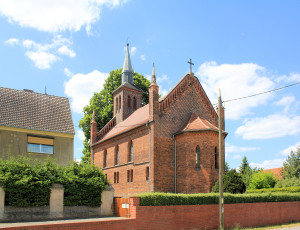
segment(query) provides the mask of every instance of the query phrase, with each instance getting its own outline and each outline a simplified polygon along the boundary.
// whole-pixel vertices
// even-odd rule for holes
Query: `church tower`
[[[116,122],[117,124],[121,122],[127,118],[130,114],[142,106],[142,95],[143,91],[134,85],[133,74],[134,76],[129,51],[129,43],[127,43],[127,47],[126,52],[122,73],[122,82],[120,86],[113,92],[113,98],[114,108],[113,113],[116,118]]]

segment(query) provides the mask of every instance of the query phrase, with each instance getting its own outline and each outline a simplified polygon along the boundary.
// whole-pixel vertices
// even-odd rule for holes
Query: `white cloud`
[[[29,39],[23,40],[20,44],[22,46],[26,49],[25,55],[31,60],[32,60],[35,66],[40,69],[49,69],[54,62],[61,59],[57,56],[60,55],[66,55],[70,57],[76,57],[76,53],[69,47],[72,45],[72,41],[70,39],[64,38],[60,35],[55,35],[50,43],[42,44]],[[12,45],[12,44],[16,45],[20,43],[18,39],[12,38],[6,41],[7,43]]]
[[[65,89],[64,91],[67,96],[71,98],[71,106],[73,111],[78,113],[82,113],[83,108],[90,103],[89,102],[95,91],[96,92],[98,92],[102,90],[105,80],[108,76],[108,73],[102,73],[97,70],[94,70],[94,71],[87,74],[77,74],[73,75],[69,81],[65,82]]]
[[[295,101],[295,97],[293,96],[286,96],[284,97],[280,100],[276,102],[275,101],[275,105],[279,106],[283,106],[284,108],[284,112],[288,112],[292,103]]]
[[[6,39],[5,44],[12,46],[18,45],[19,44],[19,40],[16,38],[11,38],[7,40]]]
[[[160,93],[162,97],[168,94],[170,92],[167,90],[162,88],[159,93]]]
[[[241,155],[239,154],[234,156],[233,155],[233,159],[240,159],[241,157]]]
[[[136,47],[134,46],[130,48],[130,51],[129,51],[132,56],[134,56],[136,52]]]
[[[292,151],[296,152],[300,145],[300,142],[299,142],[294,145],[290,146],[283,150],[278,153],[281,155],[288,156],[291,152]]]
[[[28,0],[24,1],[20,0],[10,0],[8,1],[0,1],[0,15],[6,16],[9,22],[14,22],[18,24],[22,27],[28,27],[47,32],[57,32],[69,30],[70,31],[78,31],[84,26],[88,32],[90,30],[92,24],[99,20],[102,6],[115,7],[128,1],[120,0],[45,0],[41,1],[37,0]]]
[[[77,130],[76,135],[76,136],[80,141],[84,141],[85,137],[84,132],[81,130]]]
[[[71,77],[74,75],[68,68],[64,68],[64,72],[66,76]]]
[[[262,67],[254,63],[228,64],[217,65],[216,62],[206,62],[199,67],[196,75],[200,77],[201,83],[213,104],[217,101],[219,87],[221,89],[222,99],[225,100],[242,97],[266,91],[274,88],[274,83],[269,78],[265,76],[266,70]],[[272,94],[266,94],[255,97],[230,102],[230,106],[227,107],[225,102],[225,115],[226,119],[236,120],[246,115],[251,113],[251,109],[258,106],[266,103],[272,96]]]
[[[300,80],[300,74],[298,73],[291,73],[291,74],[287,76],[288,75],[283,75],[277,78],[276,81],[277,82],[283,82],[288,83],[299,82]]]
[[[239,153],[258,150],[261,148],[255,147],[241,147],[232,145],[228,143],[226,143],[226,149],[225,147],[226,152]]]
[[[140,56],[140,57],[142,61],[146,61],[146,56],[147,55],[143,54],[141,55]]]
[[[249,120],[245,120],[243,125],[238,128],[235,133],[239,136],[242,136],[243,139],[267,139],[281,137],[289,135],[295,135],[300,133],[300,116],[296,116],[292,117],[286,115],[278,114],[272,114],[268,116],[261,118],[254,118]]]
[[[168,76],[165,74],[162,75],[157,77],[157,83],[161,83],[169,80]]]
[[[76,158],[75,157],[74,161],[79,164],[81,163],[82,159]]]
[[[49,69],[52,63],[53,63],[59,59],[58,57],[50,53],[45,52],[41,52],[39,51],[37,52],[27,52],[24,54],[30,58],[34,63],[37,68],[42,69]]]
[[[259,163],[251,162],[250,165],[252,168],[256,167],[266,169],[278,168],[283,167],[283,162],[286,160],[284,159],[275,159],[271,160],[267,160],[262,163]]]
[[[72,58],[76,56],[76,53],[65,45],[63,46],[58,49],[58,53],[63,54],[61,55],[66,55]]]

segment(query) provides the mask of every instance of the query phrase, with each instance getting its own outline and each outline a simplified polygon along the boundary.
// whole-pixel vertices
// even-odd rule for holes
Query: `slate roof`
[[[18,90],[0,87],[0,126],[5,126],[28,129],[71,134],[75,134],[74,126],[73,124],[70,106],[68,98],[55,96],[20,90]]]

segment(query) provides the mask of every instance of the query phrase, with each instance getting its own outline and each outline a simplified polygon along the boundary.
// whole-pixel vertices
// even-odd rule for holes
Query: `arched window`
[[[215,168],[218,169],[218,158],[217,147],[215,147]]]
[[[199,145],[197,145],[196,150],[196,168],[200,168],[200,149]]]
[[[132,97],[128,96],[128,106],[130,109],[131,105],[131,98]]]
[[[133,143],[131,140],[129,143],[129,151],[128,158],[128,162],[132,162],[133,160]]]
[[[119,147],[118,144],[115,148],[115,165],[119,165]]]
[[[103,168],[107,167],[107,151],[105,148],[103,155]]]
[[[116,96],[116,113],[118,110],[118,106],[119,108],[118,103],[118,98]]]
[[[119,109],[121,109],[121,94],[119,97]]]
[[[137,102],[136,101],[136,97],[134,97],[133,100],[133,109],[136,110]]]

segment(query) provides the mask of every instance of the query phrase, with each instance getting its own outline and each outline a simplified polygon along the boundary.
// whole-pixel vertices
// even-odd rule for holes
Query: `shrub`
[[[219,195],[215,193],[197,194],[182,194],[160,193],[146,193],[142,194],[135,195],[140,198],[140,206],[159,206],[182,205],[191,205],[214,204],[219,204]],[[300,192],[296,193],[262,193],[258,194],[253,193],[251,194],[236,194],[224,193],[224,204],[245,203],[273,202],[294,201],[300,201]]]
[[[39,160],[35,160],[29,157],[20,157],[16,158],[12,157],[8,160],[0,159],[0,182],[3,186],[5,191],[5,201],[6,205],[23,207],[32,206],[41,206],[48,205],[49,203],[51,188],[54,183],[59,183],[63,184],[65,188],[64,201],[65,205],[80,205],[97,206],[101,204],[101,192],[105,189],[107,182],[104,175],[100,169],[94,166],[88,165],[78,165],[76,162],[69,166],[65,167],[58,166],[53,160],[48,159],[42,164]]]
[[[300,186],[300,179],[296,177],[291,177],[293,178],[288,178],[280,180],[276,183],[275,188],[291,187],[295,187]]]
[[[250,189],[256,189],[269,188],[273,188],[275,185],[277,181],[277,180],[272,172],[265,172],[261,171],[252,175],[251,181],[250,184]]]
[[[64,186],[64,205],[69,206],[80,206],[84,205],[89,206],[100,206],[101,202],[101,194],[107,185],[107,182],[105,176],[101,170],[97,167],[93,165],[87,164],[77,164],[75,161],[73,164],[65,169],[62,183]]]
[[[233,193],[244,193],[246,190],[246,188],[245,184],[242,179],[241,175],[238,173],[237,173],[235,169],[231,169],[225,176],[224,174],[223,183],[223,190],[224,192]],[[218,192],[219,190],[219,180],[218,180],[215,185],[212,189],[212,192]]]
[[[247,190],[246,193],[276,193],[280,192],[287,193],[295,193],[300,192],[300,186],[298,187],[293,187],[277,188],[260,189]]]

